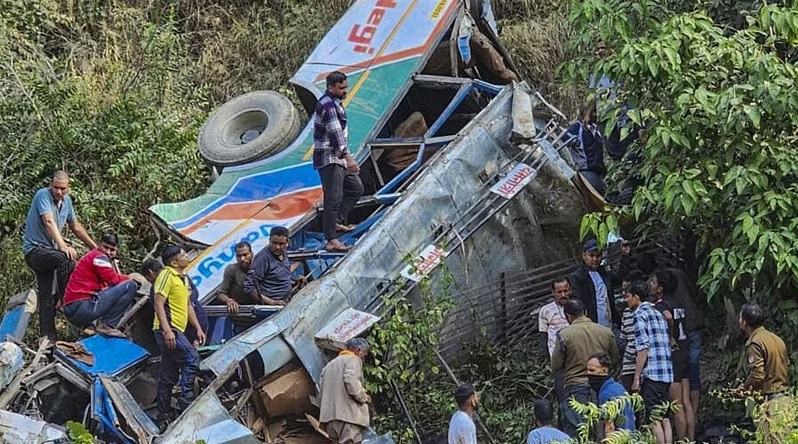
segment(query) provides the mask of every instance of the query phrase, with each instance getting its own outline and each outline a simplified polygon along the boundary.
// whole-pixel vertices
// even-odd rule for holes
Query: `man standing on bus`
[[[347,217],[363,193],[363,185],[359,176],[359,166],[348,150],[348,134],[347,117],[342,102],[348,91],[347,76],[343,73],[335,70],[326,77],[327,90],[317,102],[313,117],[314,123],[314,141],[313,164],[320,177],[324,196],[323,201],[322,228],[327,240],[325,251],[344,252],[348,249],[338,238],[340,233],[354,230],[353,226],[347,224]]]

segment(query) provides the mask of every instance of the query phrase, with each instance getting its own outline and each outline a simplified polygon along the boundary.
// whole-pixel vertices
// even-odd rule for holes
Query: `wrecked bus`
[[[323,90],[325,73],[338,69],[349,76],[350,92],[344,101],[349,119],[349,147],[360,164],[365,193],[350,217],[357,228],[340,239],[352,249],[345,254],[325,252],[320,226],[321,185],[311,162],[312,122],[304,122],[289,100],[272,92],[253,92],[231,100],[212,115],[200,133],[199,150],[218,176],[205,194],[185,202],[154,205],[150,210],[159,239],[176,238],[194,256],[187,271],[209,311],[209,343],[201,349],[201,394],[164,432],[153,424],[157,356],[145,341],[93,336],[79,341],[93,357],[91,364],[58,349],[49,361],[36,352],[36,363],[17,374],[16,394],[0,401],[0,407],[48,423],[77,418],[97,434],[122,442],[161,442],[252,443],[274,440],[287,426],[275,426],[277,418],[314,412],[311,401],[323,366],[346,339],[363,334],[383,315],[383,297],[416,297],[415,284],[445,261],[459,286],[494,281],[499,272],[569,257],[571,245],[561,232],[577,233],[584,202],[573,182],[575,174],[563,149],[563,115],[518,78],[509,55],[500,45],[489,2],[476,0],[357,0],[336,23],[291,80],[298,101],[309,115]],[[288,257],[302,264],[297,272],[309,280],[285,307],[243,306],[239,314],[257,321],[254,326],[234,337],[229,313],[212,305],[225,266],[235,261],[234,244],[249,240],[255,253],[267,247],[270,227],[286,225],[291,233]],[[123,322],[147,332],[147,297],[142,297]]]

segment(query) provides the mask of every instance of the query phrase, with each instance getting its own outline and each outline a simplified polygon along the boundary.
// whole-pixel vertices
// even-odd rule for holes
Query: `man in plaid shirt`
[[[632,387],[632,391],[639,391],[644,401],[645,411],[643,423],[650,425],[651,431],[658,443],[673,443],[670,420],[666,411],[664,416],[656,415],[652,416],[652,410],[668,402],[670,385],[673,381],[673,373],[668,325],[664,317],[650,301],[648,286],[644,281],[634,281],[624,291],[624,297],[630,309],[634,310],[634,327],[636,358],[636,364]]]
[[[314,142],[313,163],[320,176],[324,196],[323,203],[322,227],[327,241],[325,250],[342,252],[349,248],[337,239],[340,233],[354,230],[354,226],[346,224],[346,218],[363,193],[363,186],[359,176],[359,166],[348,151],[348,138],[347,117],[341,100],[347,95],[348,83],[345,73],[334,71],[326,77],[327,90],[317,102],[313,118],[314,122]]]

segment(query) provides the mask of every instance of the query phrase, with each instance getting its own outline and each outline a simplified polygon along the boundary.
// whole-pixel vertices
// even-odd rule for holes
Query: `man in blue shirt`
[[[76,218],[69,192],[69,175],[64,171],[55,171],[49,186],[36,191],[27,215],[23,241],[23,253],[26,264],[33,270],[37,278],[40,336],[54,340],[56,336],[55,320],[56,304],[62,300],[69,276],[74,268],[74,263],[79,257],[75,249],[66,243],[61,233],[65,225],[69,225],[71,231],[90,249],[98,247]]]
[[[555,428],[551,425],[553,417],[552,406],[547,400],[539,399],[533,403],[535,422],[536,428],[530,432],[527,438],[527,444],[536,444],[563,443],[570,442],[570,437],[561,431]]]
[[[275,226],[270,231],[269,244],[267,248],[258,253],[255,257],[244,281],[244,291],[251,295],[256,300],[265,305],[277,305],[284,306],[289,302],[292,289],[292,281],[291,277],[294,270],[285,254],[289,243],[289,231],[286,227]]]
[[[588,382],[597,395],[598,402],[600,406],[611,400],[629,395],[622,385],[609,375],[609,371],[612,363],[610,356],[607,353],[601,352],[591,356],[587,363],[587,368]],[[632,431],[636,430],[635,423],[635,414],[631,404],[625,403],[622,416],[618,418],[610,418],[605,421],[603,430],[605,437],[617,429],[623,429]]]

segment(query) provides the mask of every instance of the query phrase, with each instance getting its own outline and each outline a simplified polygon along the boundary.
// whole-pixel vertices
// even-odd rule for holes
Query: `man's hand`
[[[262,300],[265,305],[278,306],[285,306],[287,302],[280,300],[275,300],[265,296],[262,296]]]
[[[164,331],[163,329],[163,334],[164,340],[168,349],[175,349],[176,345],[176,338],[174,332],[170,329],[165,329]]]
[[[358,164],[353,157],[349,154],[347,154],[345,159],[346,161],[346,169],[350,172],[354,173],[358,173],[360,172],[360,168]]]
[[[640,378],[639,376],[635,376],[631,385],[631,391],[634,392],[639,392],[640,388]]]
[[[197,341],[198,345],[204,345],[206,340],[206,337],[204,332],[200,329],[198,329],[197,332]]]
[[[62,250],[65,253],[70,260],[74,260],[78,259],[78,255],[76,250],[73,247],[67,246]]]
[[[231,298],[229,298],[226,302],[227,307],[228,309],[228,313],[233,315],[238,313],[239,311],[239,305],[236,301]]]

